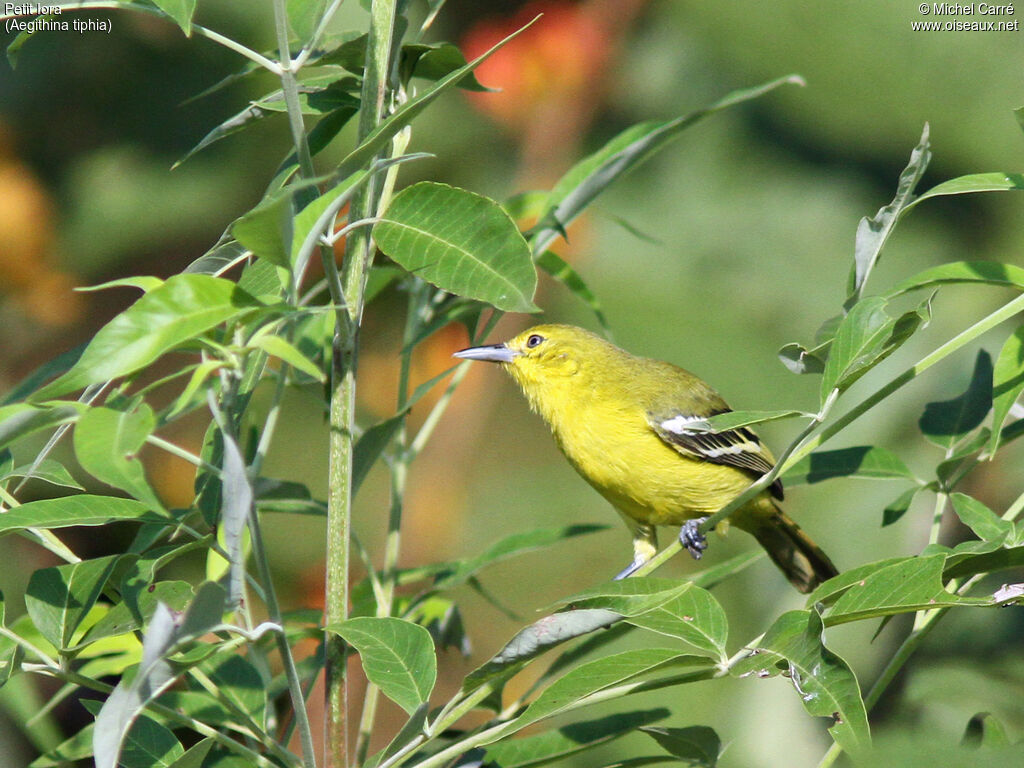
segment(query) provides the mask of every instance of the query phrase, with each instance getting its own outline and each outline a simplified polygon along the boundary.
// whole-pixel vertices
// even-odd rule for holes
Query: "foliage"
[[[406,570],[398,568],[406,476],[467,370],[461,363],[417,434],[407,433],[407,413],[444,375],[410,392],[410,359],[416,347],[447,323],[462,322],[480,342],[503,311],[536,312],[537,266],[563,284],[608,325],[583,277],[549,249],[590,202],[695,122],[799,80],[791,76],[738,92],[678,119],[632,125],[576,164],[552,189],[501,203],[461,188],[425,181],[392,194],[414,120],[447,89],[482,89],[472,72],[494,49],[468,63],[455,46],[420,42],[439,1],[422,29],[411,31],[405,2],[373,0],[367,33],[326,33],[337,3],[274,0],[279,50],[260,53],[193,22],[195,2],[88,4],[162,16],[189,33],[214,39],[249,60],[242,78],[262,68],[279,78],[275,89],[211,131],[187,157],[258,122],[285,115],[294,139],[260,203],[231,224],[220,242],[181,275],[122,279],[100,288],[131,287],[143,293],[77,352],[48,363],[0,406],[0,535],[25,536],[67,563],[35,571],[28,584],[25,616],[0,616],[0,680],[9,686],[31,674],[100,696],[82,700],[95,721],[33,763],[41,767],[93,756],[97,766],[316,766],[307,694],[327,667],[329,764],[371,766],[542,765],[642,730],[650,752],[626,763],[715,766],[723,745],[705,723],[662,724],[675,711],[628,708],[598,719],[578,719],[586,706],[647,691],[734,676],[788,676],[809,716],[830,718],[828,765],[844,751],[857,763],[873,764],[869,714],[907,659],[949,610],[992,609],[1021,599],[1015,584],[989,594],[977,588],[984,575],[1024,565],[1024,493],[1008,509],[996,512],[962,490],[970,473],[1024,433],[1014,405],[1024,386],[1024,325],[1010,332],[996,358],[982,350],[962,395],[924,407],[919,432],[941,451],[928,477],[917,477],[893,451],[870,445],[820,451],[818,447],[936,364],[1024,309],[1024,271],[1009,264],[965,261],[934,267],[873,296],[865,288],[894,230],[907,214],[929,197],[1021,189],[1017,174],[974,174],[915,193],[931,156],[927,126],[888,206],[860,222],[842,311],[822,323],[811,345],[789,344],[779,357],[796,374],[821,376],[818,409],[729,413],[707,420],[709,432],[780,419],[807,421],[772,472],[703,524],[708,530],[781,475],[794,484],[853,478],[897,480],[906,486],[878,520],[884,526],[904,515],[919,494],[936,500],[930,543],[922,552],[857,565],[819,587],[803,609],[782,613],[758,638],[730,638],[726,612],[709,590],[757,559],[747,555],[702,571],[691,584],[646,575],[680,549],[673,543],[633,579],[594,586],[518,632],[446,700],[437,694],[437,646],[466,644],[451,590],[466,583],[483,590],[478,574],[501,560],[594,531],[585,525],[514,534],[475,557]],[[275,508],[326,514],[331,532],[325,621],[281,612],[262,536],[261,518]],[[261,472],[288,387],[324,383],[331,428],[331,497],[323,503],[298,483],[276,483]],[[355,372],[363,308],[396,284],[407,298],[399,406],[394,416],[370,426],[355,423]],[[930,322],[936,286],[984,284],[1020,293],[897,375],[881,364]],[[382,567],[348,590],[350,539],[351,500],[373,463],[384,460],[392,475],[393,503]],[[851,667],[824,642],[825,627],[913,613],[915,625],[867,696]],[[166,508],[137,455],[148,444],[194,464],[196,497],[187,509]],[[135,539],[123,553],[82,560],[55,533],[69,526],[131,525]],[[357,654],[367,681],[356,745],[348,746],[346,659]],[[409,716],[384,751],[368,754],[381,694]],[[330,174],[316,176],[312,160],[358,115],[358,142]],[[163,437],[174,421],[208,411],[207,439],[196,456]],[[82,492],[76,469],[112,492],[20,501],[27,478]],[[510,703],[501,699],[507,681],[555,647],[558,651],[526,693]],[[1013,747],[1000,721],[981,713],[971,727],[981,751]],[[194,585],[169,575],[174,562],[196,552],[206,557],[208,580]],[[977,536],[952,548],[939,544],[939,525],[951,512]],[[835,418],[835,405],[875,369],[885,373],[871,394]],[[254,427],[250,405],[263,382],[274,392],[267,418]],[[529,197],[538,207],[538,224],[523,232],[510,215]],[[184,356],[174,376],[158,379],[153,364],[172,352]],[[70,432],[74,462],[53,459],[53,447]],[[643,637],[640,646],[610,651],[611,642],[629,632]],[[300,659],[295,646],[313,637],[321,650]],[[22,456],[40,432],[52,436],[42,451]],[[326,280],[309,279],[311,260],[320,255]],[[463,718],[476,709],[491,713],[463,731]],[[339,271],[334,250],[344,238],[345,256]]]

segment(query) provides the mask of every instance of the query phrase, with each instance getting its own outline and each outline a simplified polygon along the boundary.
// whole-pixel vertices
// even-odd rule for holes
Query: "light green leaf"
[[[270,334],[265,334],[257,337],[250,342],[250,346],[258,348],[270,355],[278,358],[300,371],[320,382],[324,382],[326,378],[323,372],[297,349],[282,337]]]
[[[44,459],[36,465],[28,464],[10,470],[6,472],[0,472],[0,482],[11,478],[20,477],[44,481],[53,485],[72,488],[79,490],[85,490],[63,465],[51,459]]]
[[[0,515],[0,535],[28,528],[48,529],[75,526],[91,526],[104,525],[116,521],[132,521],[172,525],[174,520],[151,511],[146,505],[132,499],[82,494],[73,496],[29,502]]]
[[[919,421],[919,427],[926,438],[943,449],[950,450],[969,433],[982,424],[992,406],[993,382],[993,368],[991,358],[987,352],[983,349],[978,352],[971,380],[966,390],[956,398],[946,401],[928,403]]]
[[[811,484],[841,477],[877,479],[904,479],[915,481],[915,476],[901,459],[889,450],[878,446],[858,446],[830,451],[818,451],[804,458],[791,467],[784,476],[787,485]]]
[[[427,630],[410,622],[395,618],[360,617],[351,619],[339,625],[330,625],[327,629],[340,635],[358,650],[367,678],[379,687],[382,693],[411,714],[428,699],[436,680],[437,669],[433,643]]]
[[[730,411],[714,415],[699,421],[688,422],[687,429],[691,429],[697,432],[718,433],[767,422],[808,415],[800,411],[792,410],[761,411]]]
[[[18,403],[0,407],[0,448],[10,445],[21,438],[38,430],[52,428],[77,419],[78,409],[72,406],[49,407],[45,406],[36,406],[26,403]]]
[[[26,608],[33,622],[45,639],[58,649],[70,648],[72,636],[85,616],[96,602],[118,559],[116,555],[60,566],[47,568],[35,571],[30,578],[25,597]]]
[[[155,430],[156,421],[151,408],[143,402],[138,408],[129,412],[124,412],[102,407],[91,407],[81,416],[74,430],[73,444],[76,456],[83,469],[104,483],[125,491],[149,506],[153,511],[163,511],[163,507],[146,478],[143,466],[137,455],[147,438]]]
[[[939,285],[957,283],[985,284],[1024,290],[1024,268],[999,262],[978,260],[954,262],[927,269],[896,285],[886,296],[890,299],[908,292]]]
[[[727,657],[725,648],[728,630],[728,624],[725,613],[718,601],[708,592],[691,584],[687,584],[688,588],[652,610],[626,619],[631,624],[655,632],[680,639],[716,659],[724,661]]]
[[[575,269],[552,251],[546,250],[536,257],[537,266],[566,287],[590,308],[607,337],[611,338],[611,330],[602,306],[595,295]]]
[[[972,745],[981,750],[989,751],[1006,749],[1012,745],[1010,738],[1004,725],[996,716],[988,712],[982,712],[973,716],[967,724],[961,743],[965,745]]]
[[[1017,173],[991,172],[966,175],[948,180],[939,184],[922,194],[905,207],[904,213],[925,200],[933,197],[949,195],[997,191],[1017,191],[1024,190],[1024,175]]]
[[[555,238],[564,233],[566,227],[608,186],[635,168],[677,136],[680,132],[708,116],[727,108],[761,96],[785,84],[803,84],[803,79],[791,75],[748,89],[734,91],[710,106],[672,120],[640,123],[625,130],[594,153],[580,161],[563,176],[551,191],[546,204],[546,214],[530,234],[532,252],[537,255],[546,251]]]
[[[669,715],[668,709],[636,711],[610,715],[599,719],[572,723],[558,729],[519,739],[508,739],[486,749],[485,764],[499,765],[503,768],[536,768],[622,737]]]
[[[304,44],[310,40],[325,9],[328,0],[287,0],[286,8],[288,21],[298,40]]]
[[[186,385],[167,413],[166,419],[170,419],[192,406],[198,405],[200,401],[205,401],[205,396],[198,396],[200,388],[209,376],[226,365],[225,361],[219,359],[205,360],[198,364],[192,373]]]
[[[712,728],[705,726],[692,726],[685,728],[644,727],[639,730],[649,735],[663,748],[679,760],[683,764],[700,768],[715,768],[722,749],[720,738]]]
[[[912,152],[908,164],[899,177],[897,192],[892,202],[879,210],[873,218],[862,217],[857,229],[855,243],[854,270],[848,298],[844,308],[850,309],[859,301],[868,276],[875,265],[885,244],[901,214],[911,203],[914,189],[926,170],[932,156],[929,140],[929,127],[926,122],[919,143]]]
[[[186,36],[191,36],[191,30],[192,18],[194,14],[197,0],[153,0],[154,4],[167,14],[179,25]]]
[[[1019,326],[1004,344],[995,365],[993,377],[993,416],[990,441],[988,451],[990,455],[995,455],[1001,438],[1002,427],[1012,407],[1024,389],[1024,326]]]
[[[34,399],[39,400],[55,397],[91,384],[100,383],[138,371],[172,349],[194,339],[219,324],[251,313],[263,305],[231,281],[198,274],[178,274],[143,296],[97,332],[77,363],[66,373],[37,392]]]
[[[274,197],[261,203],[234,222],[231,231],[236,240],[259,257],[264,258],[277,266],[287,269],[291,267],[290,255],[294,229],[294,217],[292,196],[287,194]]]
[[[531,301],[536,289],[537,278],[528,245],[507,213],[494,201],[464,190],[431,182],[421,182],[405,189],[395,197],[373,230],[375,239],[381,250],[407,270],[449,292],[487,302],[504,311],[532,312],[538,310]]]
[[[822,640],[823,628],[821,617],[813,610],[787,612],[778,618],[756,647],[756,652],[733,667],[732,672],[735,676],[744,677],[755,673],[760,677],[787,671],[806,711],[812,716],[832,718],[835,722],[829,729],[835,741],[856,761],[872,745],[866,711],[855,675],[845,661],[826,647]]]
[[[650,577],[637,577],[607,582],[560,600],[555,605],[567,605],[575,608],[602,609],[612,611],[622,616],[638,616],[658,607],[690,590],[691,586],[690,582],[673,579]]]
[[[1014,524],[1009,520],[1003,520],[984,504],[976,499],[961,493],[955,493],[950,496],[955,512],[960,520],[974,532],[983,541],[998,541],[1005,540],[1007,536],[1013,532]]]
[[[124,278],[116,279],[92,286],[78,287],[75,290],[79,292],[94,292],[116,287],[131,287],[140,289],[145,293],[163,284],[164,280],[153,276],[132,276]]]
[[[966,598],[948,592],[943,585],[943,577],[947,556],[938,554],[899,560],[891,564],[877,563],[866,573],[861,573],[861,578],[852,582],[826,612],[824,619],[828,626],[852,621],[942,607],[963,605],[984,606],[993,604],[990,599]],[[843,583],[847,583],[847,574],[843,573]]]

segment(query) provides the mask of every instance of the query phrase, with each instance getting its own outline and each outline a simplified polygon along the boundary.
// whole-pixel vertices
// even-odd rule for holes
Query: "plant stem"
[[[323,252],[325,270],[334,304],[340,308],[336,314],[337,325],[332,358],[332,388],[330,409],[328,525],[325,622],[329,625],[338,625],[348,618],[351,515],[352,507],[352,463],[354,443],[358,333],[361,320],[366,280],[373,254],[371,232],[359,227],[346,238],[345,273],[342,285],[332,255]],[[362,91],[358,139],[361,143],[378,124],[383,114],[391,69],[391,54],[397,11],[396,0],[373,0]],[[326,638],[326,763],[331,768],[348,768],[348,681],[345,672],[345,644],[339,635],[329,633]],[[382,201],[377,191],[377,180],[371,177],[364,189],[352,199],[350,218],[365,219],[375,216]]]

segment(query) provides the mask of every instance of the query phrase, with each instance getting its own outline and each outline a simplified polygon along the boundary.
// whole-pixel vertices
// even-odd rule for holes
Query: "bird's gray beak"
[[[512,362],[518,353],[510,349],[504,344],[490,345],[468,348],[455,353],[453,356],[464,359],[493,362],[508,363]]]

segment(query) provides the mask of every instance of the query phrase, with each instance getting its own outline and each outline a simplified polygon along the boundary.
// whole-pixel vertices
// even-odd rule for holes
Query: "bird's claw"
[[[683,524],[680,530],[679,537],[680,542],[695,560],[701,559],[703,552],[708,546],[706,538],[699,530],[699,526],[708,518],[705,517],[689,520]]]

